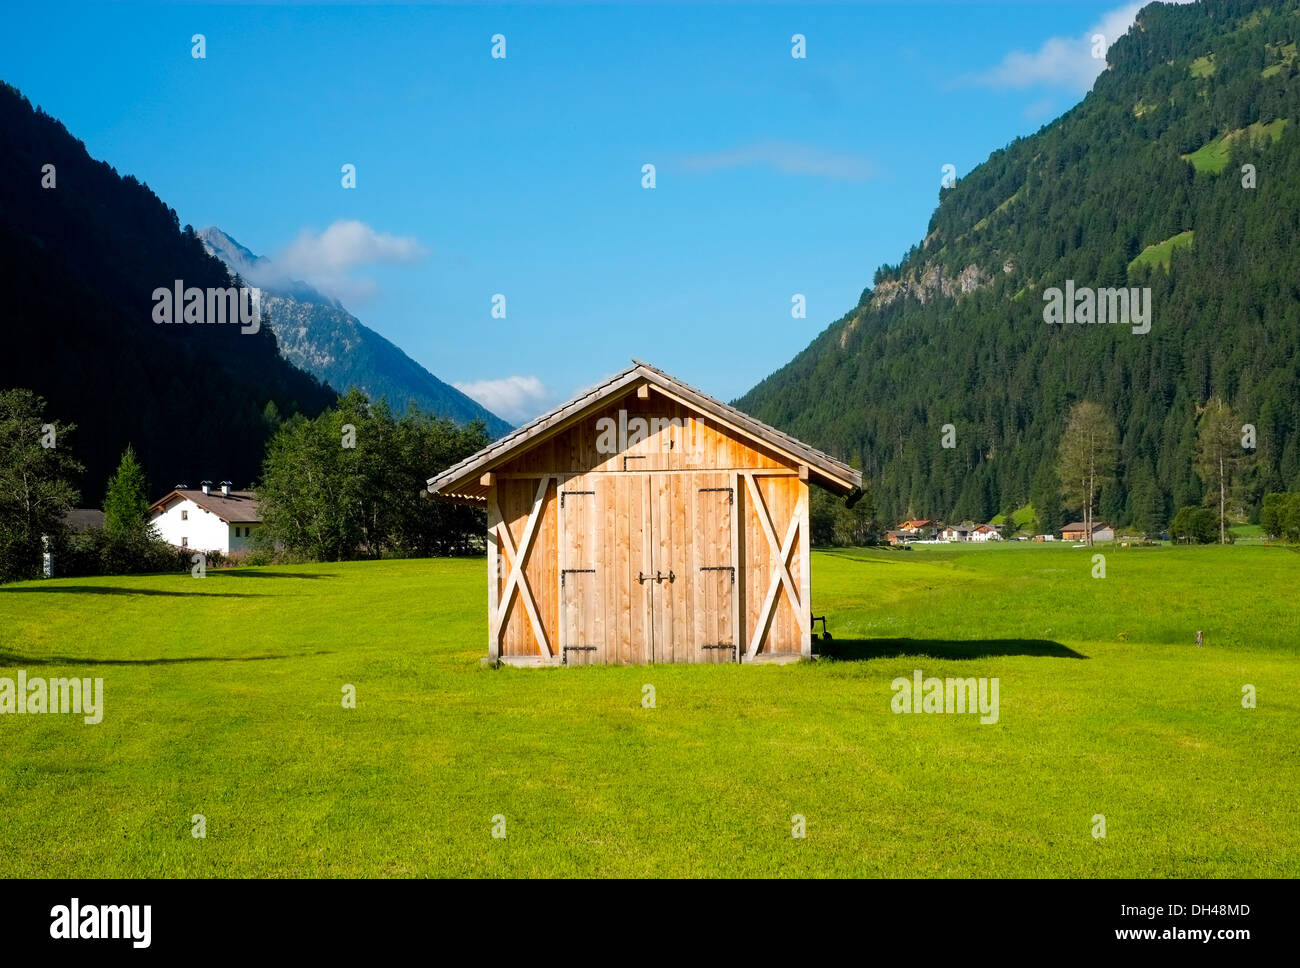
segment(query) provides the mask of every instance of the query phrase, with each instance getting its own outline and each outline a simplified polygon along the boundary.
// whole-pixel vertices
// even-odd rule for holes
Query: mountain
[[[1193,471],[1197,409],[1216,394],[1258,432],[1258,466],[1247,477],[1242,505],[1257,509],[1264,491],[1300,488],[1300,101],[1300,6],[1294,1],[1205,0],[1190,6],[1147,5],[1132,29],[1109,49],[1107,67],[1083,102],[1032,136],[1018,139],[942,192],[924,238],[894,266],[881,266],[856,307],[817,336],[799,355],[735,402],[748,413],[860,464],[882,516],[982,520],[1025,504],[1041,469],[1052,466],[1068,410],[1075,401],[1093,399],[1113,415],[1120,439],[1119,478],[1099,498],[1102,519],[1124,523],[1149,503],[1166,522],[1177,507],[1202,502],[1204,488]],[[1139,326],[1046,324],[1044,295],[1071,282],[1075,288],[1149,287],[1152,316],[1149,333]],[[955,447],[942,446],[947,424],[955,431]]]
[[[281,358],[274,335],[266,326],[253,333],[231,325],[172,325],[153,322],[155,289],[172,287],[175,280],[204,290],[230,286],[227,267],[209,255],[190,227],[181,228],[176,214],[142,183],[89,156],[84,145],[50,116],[35,108],[14,88],[0,81],[0,315],[5,352],[0,354],[0,388],[26,387],[47,399],[47,416],[77,424],[70,446],[85,467],[81,501],[96,506],[124,448],[131,443],[148,474],[152,494],[179,482],[230,479],[243,488],[257,476],[265,442],[277,418],[300,412],[314,416],[337,398],[330,389]]]
[[[423,410],[461,422],[483,419],[492,437],[499,437],[511,429],[510,425],[458,390],[435,377],[388,340],[359,321],[339,303],[303,282],[275,277],[270,261],[248,250],[220,229],[212,226],[198,233],[208,250],[240,276],[264,289],[263,308],[278,339],[281,353],[289,361],[344,393],[355,385],[373,399],[383,397],[400,413],[411,401]]]

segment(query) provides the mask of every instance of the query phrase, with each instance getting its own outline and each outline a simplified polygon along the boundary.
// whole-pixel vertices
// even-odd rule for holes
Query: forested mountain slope
[[[1258,430],[1258,465],[1244,488],[1250,506],[1266,491],[1300,487],[1300,365],[1300,4],[1249,0],[1203,0],[1190,6],[1149,5],[1108,53],[1108,67],[1081,104],[1033,135],[1016,141],[944,190],[924,238],[895,266],[881,267],[857,307],[824,331],[799,355],[736,402],[739,408],[832,452],[860,462],[885,521],[906,515],[979,520],[1026,503],[1036,471],[1054,462],[1067,411],[1076,400],[1094,399],[1114,415],[1120,438],[1119,478],[1100,497],[1101,518],[1127,521],[1136,490],[1153,490],[1163,511],[1201,502],[1204,489],[1193,470],[1197,408],[1217,393]],[[1126,325],[1046,325],[1043,294],[1071,279],[1077,287],[1151,287],[1151,331],[1139,335]],[[954,424],[956,447],[942,448],[943,425]]]
[[[153,322],[154,290],[182,280],[186,287],[229,287],[227,267],[208,254],[189,226],[182,230],[175,212],[139,181],[89,157],[84,146],[56,120],[34,108],[16,89],[0,82],[0,318],[4,347],[0,355],[0,388],[27,387],[47,399],[47,417],[77,424],[70,446],[84,466],[82,504],[99,506],[107,479],[127,444],[133,445],[148,474],[153,494],[180,482],[196,485],[205,476],[246,486],[258,473],[271,414],[316,413],[337,399],[333,391],[281,358],[271,329],[245,334],[238,325],[161,325]]]

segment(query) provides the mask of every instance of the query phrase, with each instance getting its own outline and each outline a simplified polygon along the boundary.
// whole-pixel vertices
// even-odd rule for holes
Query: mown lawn
[[[187,576],[58,580],[0,587],[0,676],[103,676],[106,712],[97,726],[70,715],[0,715],[0,876],[516,876],[520,875],[1209,876],[1300,874],[1300,602],[1300,555],[1278,547],[1089,549],[1016,547],[827,552],[814,555],[814,612],[829,615],[837,658],[785,667],[654,667],[545,670],[484,669],[485,596],[482,561],[443,560],[270,567]],[[999,722],[982,726],[977,715],[894,715],[890,681],[920,668],[925,675],[999,678]],[[1106,554],[1106,578],[1091,578],[1093,552]],[[207,838],[191,837],[192,815],[206,816]],[[1242,685],[1256,687],[1258,708],[1242,708]],[[657,708],[641,708],[643,684],[656,687]],[[792,815],[806,817],[807,838],[791,837]],[[343,685],[356,686],[357,709],[342,708]],[[1105,815],[1106,838],[1093,838],[1094,814]],[[505,817],[505,838],[491,836],[495,815]]]

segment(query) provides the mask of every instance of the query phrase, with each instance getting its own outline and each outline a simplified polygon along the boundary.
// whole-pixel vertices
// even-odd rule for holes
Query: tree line
[[[427,478],[487,445],[489,436],[481,420],[463,426],[412,408],[398,418],[384,401],[372,402],[356,389],[314,418],[296,414],[283,422],[270,410],[265,418],[275,424],[255,490],[263,521],[250,562],[456,555],[481,551],[486,524],[482,510],[430,500],[423,486]],[[46,415],[46,401],[28,389],[0,390],[0,582],[41,576],[45,554],[52,554],[58,576],[189,570],[195,549],[177,549],[160,538],[150,521],[147,476],[132,446],[125,449],[104,493],[104,526],[74,529],[67,518],[82,498],[73,482],[84,469],[71,454],[76,427]],[[220,564],[220,556],[209,556],[209,564]]]
[[[1249,518],[1249,483],[1259,461],[1255,451],[1255,429],[1217,396],[1200,409],[1195,424],[1193,465],[1202,488],[1201,502],[1182,506],[1170,518],[1161,507],[1155,480],[1148,467],[1139,465],[1132,473],[1133,512],[1130,523],[1145,535],[1157,535],[1168,529],[1174,541],[1230,543],[1229,524]],[[1071,409],[1053,461],[1044,461],[1034,475],[1029,497],[1035,515],[1031,525],[1037,533],[1054,533],[1062,529],[1065,513],[1078,514],[1084,526],[1085,542],[1091,546],[1102,496],[1122,469],[1116,422],[1096,401],[1079,401]],[[874,544],[881,530],[869,492],[852,511],[823,494],[814,494],[810,510],[810,522],[814,543],[826,545]],[[1265,496],[1260,522],[1266,535],[1294,540],[1294,529],[1286,530],[1293,513],[1289,494],[1271,493]]]
[[[353,389],[334,406],[313,419],[297,414],[284,423],[270,441],[256,493],[263,522],[262,537],[266,543],[314,560],[467,554],[482,547],[487,521],[479,509],[432,500],[423,486],[430,476],[485,447],[490,440],[482,420],[459,426],[448,418],[435,417],[412,407],[398,418],[383,399],[373,403],[359,390]]]

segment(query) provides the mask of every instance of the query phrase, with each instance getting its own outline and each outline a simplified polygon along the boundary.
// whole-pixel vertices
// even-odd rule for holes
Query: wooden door
[[[736,552],[741,505],[735,475],[724,472],[696,474],[648,473],[574,475],[562,481],[558,489],[559,558],[556,583],[559,653],[567,665],[691,662],[722,663],[739,661],[745,646],[738,633],[743,589]]]
[[[652,502],[649,476],[644,474],[588,475],[595,485],[605,515],[602,524],[599,559],[605,566],[605,573],[596,572],[603,598],[605,616],[602,648],[595,661],[613,664],[644,664],[653,661],[654,650],[651,602],[655,585],[652,568]]]
[[[690,593],[688,543],[683,498],[688,477],[671,474],[650,474],[648,478],[651,508],[650,552],[651,562],[650,619],[652,635],[652,662],[661,663],[693,661],[691,640],[686,628],[689,621]]]
[[[737,661],[735,564],[733,549],[733,521],[736,496],[730,473],[708,473],[700,474],[650,474],[652,586],[650,600],[654,663],[717,663]]]
[[[729,473],[705,473],[689,477],[690,495],[690,605],[691,661],[707,663],[737,662],[744,647],[738,637],[739,596],[741,587],[735,541],[739,495],[735,492],[736,479]]]

